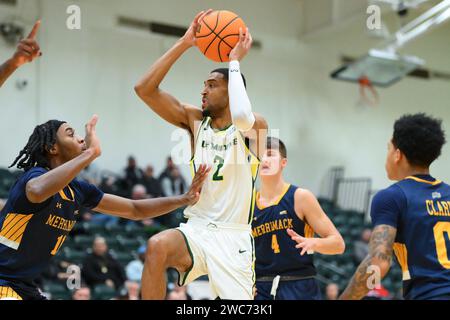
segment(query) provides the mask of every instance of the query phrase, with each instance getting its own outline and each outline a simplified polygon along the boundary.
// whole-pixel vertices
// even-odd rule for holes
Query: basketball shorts
[[[214,295],[220,299],[247,300],[253,300],[253,289],[255,277],[253,268],[254,264],[254,244],[250,226],[248,225],[212,222],[192,217],[184,224],[177,228],[183,235],[193,262],[191,268],[185,272],[179,273],[178,284],[181,286],[189,283],[201,276],[208,275],[210,287]]]
[[[307,279],[287,281],[280,281],[277,288],[275,293],[275,297],[271,294],[273,283],[270,281],[257,281],[256,284],[257,294],[254,300],[321,300],[321,295],[319,286],[315,278],[311,278]]]
[[[19,281],[14,280],[10,280],[0,279],[0,300],[46,300],[46,297],[42,295],[37,287],[29,285]]]

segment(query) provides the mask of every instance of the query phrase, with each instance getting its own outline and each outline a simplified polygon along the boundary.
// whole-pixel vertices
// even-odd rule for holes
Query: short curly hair
[[[282,158],[287,158],[287,150],[285,144],[279,139],[275,137],[267,137],[266,148],[269,149],[274,149],[278,150]]]
[[[433,161],[437,159],[441,153],[442,146],[446,143],[445,134],[441,126],[442,120],[433,118],[423,113],[416,114],[407,114],[398,119],[394,124],[394,131],[392,141],[393,145],[401,151],[406,157],[411,165],[423,167],[429,167]]]

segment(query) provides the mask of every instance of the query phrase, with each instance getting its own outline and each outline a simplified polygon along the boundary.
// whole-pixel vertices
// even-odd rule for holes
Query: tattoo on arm
[[[368,280],[373,274],[368,267],[375,265],[381,269],[385,268],[384,273],[388,273],[387,272],[392,260],[393,246],[396,234],[396,228],[388,225],[378,225],[373,230],[369,245],[369,254],[361,263],[357,269],[349,284],[342,295],[341,299],[351,300],[356,299],[362,299],[367,294],[370,289],[368,286]],[[383,277],[383,270],[381,273],[381,277]]]

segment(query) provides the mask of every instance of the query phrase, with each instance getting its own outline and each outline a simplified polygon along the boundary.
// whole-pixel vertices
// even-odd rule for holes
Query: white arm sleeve
[[[238,130],[244,132],[249,130],[253,127],[255,120],[254,116],[251,109],[251,104],[246,91],[242,77],[240,71],[240,65],[238,61],[234,60],[229,62],[229,70],[228,89],[230,110],[233,124],[235,125]]]

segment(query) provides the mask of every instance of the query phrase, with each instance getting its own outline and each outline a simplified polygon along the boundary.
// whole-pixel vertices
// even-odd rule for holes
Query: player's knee
[[[152,237],[148,240],[146,254],[146,260],[150,262],[156,262],[165,263],[167,259],[167,250],[164,239],[157,235]]]

